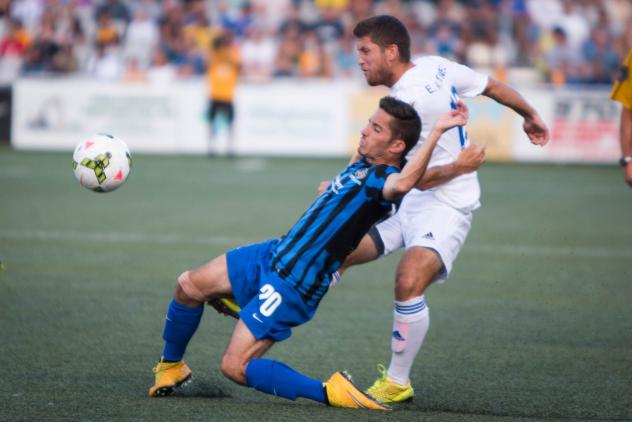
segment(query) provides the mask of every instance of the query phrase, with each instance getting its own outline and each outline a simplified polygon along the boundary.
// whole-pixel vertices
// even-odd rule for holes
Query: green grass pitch
[[[413,402],[400,405],[391,413],[333,409],[303,399],[293,403],[232,384],[217,369],[234,322],[208,309],[186,355],[195,380],[175,396],[163,399],[147,398],[154,363],[160,354],[163,318],[178,274],[236,246],[283,234],[313,198],[318,181],[332,176],[346,163],[342,160],[274,159],[209,160],[202,157],[136,156],[130,180],[117,192],[97,195],[80,187],[72,175],[70,153],[19,153],[0,148],[0,260],[6,268],[0,272],[0,355],[2,359],[0,390],[0,420],[330,420],[596,420],[632,420],[632,189],[625,186],[617,167],[487,164],[481,172],[483,208],[476,212],[473,229],[448,284],[430,287],[427,294],[433,324],[411,375],[417,392]],[[334,370],[349,369],[358,385],[367,387],[377,374],[375,364],[389,360],[393,276],[397,255],[349,271],[335,290],[326,296],[315,319],[268,353],[307,374],[325,380]]]

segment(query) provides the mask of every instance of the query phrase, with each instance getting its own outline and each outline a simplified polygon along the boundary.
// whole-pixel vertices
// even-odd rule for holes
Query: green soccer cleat
[[[185,384],[189,382],[191,378],[191,371],[190,369],[183,360],[176,362],[164,362],[161,360],[153,369],[155,376],[155,384],[149,389],[149,395],[152,397],[168,396],[173,392],[175,388]]]
[[[397,383],[387,376],[385,365],[378,364],[377,368],[380,376],[366,392],[383,403],[399,403],[413,400],[414,392],[410,380],[407,385],[402,385]]]
[[[350,375],[343,371],[338,371],[331,376],[329,380],[324,383],[328,404],[333,407],[380,410],[390,410],[389,406],[384,404],[370,396],[360,390],[352,383]]]

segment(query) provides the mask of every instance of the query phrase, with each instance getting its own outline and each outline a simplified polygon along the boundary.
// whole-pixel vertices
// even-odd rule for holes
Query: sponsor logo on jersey
[[[432,232],[430,232],[426,233],[423,237],[423,238],[431,240],[435,240],[435,239]]]
[[[340,175],[337,175],[335,179],[332,181],[332,185],[331,186],[334,193],[338,194],[341,189],[343,188],[343,184],[342,184],[340,179]]]
[[[368,170],[369,169],[363,168],[365,169],[360,169],[356,170],[354,174],[350,176],[350,180],[359,186],[363,185],[362,184],[361,180],[365,178],[367,176]]]
[[[355,176],[358,180],[362,180],[363,179],[367,176],[369,168],[365,168],[363,169],[359,169],[355,171]]]

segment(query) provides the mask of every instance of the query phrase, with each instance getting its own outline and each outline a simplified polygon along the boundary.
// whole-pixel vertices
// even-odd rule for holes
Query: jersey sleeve
[[[383,189],[387,178],[392,174],[399,172],[398,168],[384,165],[379,165],[371,168],[367,176],[367,180],[365,187],[367,195],[371,200],[386,204],[393,203],[389,201],[383,198]]]
[[[632,49],[628,54],[626,60],[622,66],[616,81],[613,86],[611,93],[611,98],[620,103],[626,108],[632,109],[632,76],[630,73],[632,66]]]
[[[487,75],[477,72],[466,66],[458,63],[446,60],[449,64],[449,69],[453,86],[455,87],[459,96],[467,98],[471,98],[481,94],[487,86],[489,78]]]

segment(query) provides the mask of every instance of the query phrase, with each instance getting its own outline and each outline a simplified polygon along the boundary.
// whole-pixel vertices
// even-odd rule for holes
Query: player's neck
[[[394,167],[399,168],[401,163],[401,158],[395,158],[384,156],[374,157],[370,157],[362,155],[361,157],[365,159],[369,163],[372,165],[385,165]]]
[[[398,82],[405,72],[414,67],[414,64],[409,61],[404,63],[400,62],[396,62],[392,67],[391,77],[389,81],[385,84],[390,88]]]

